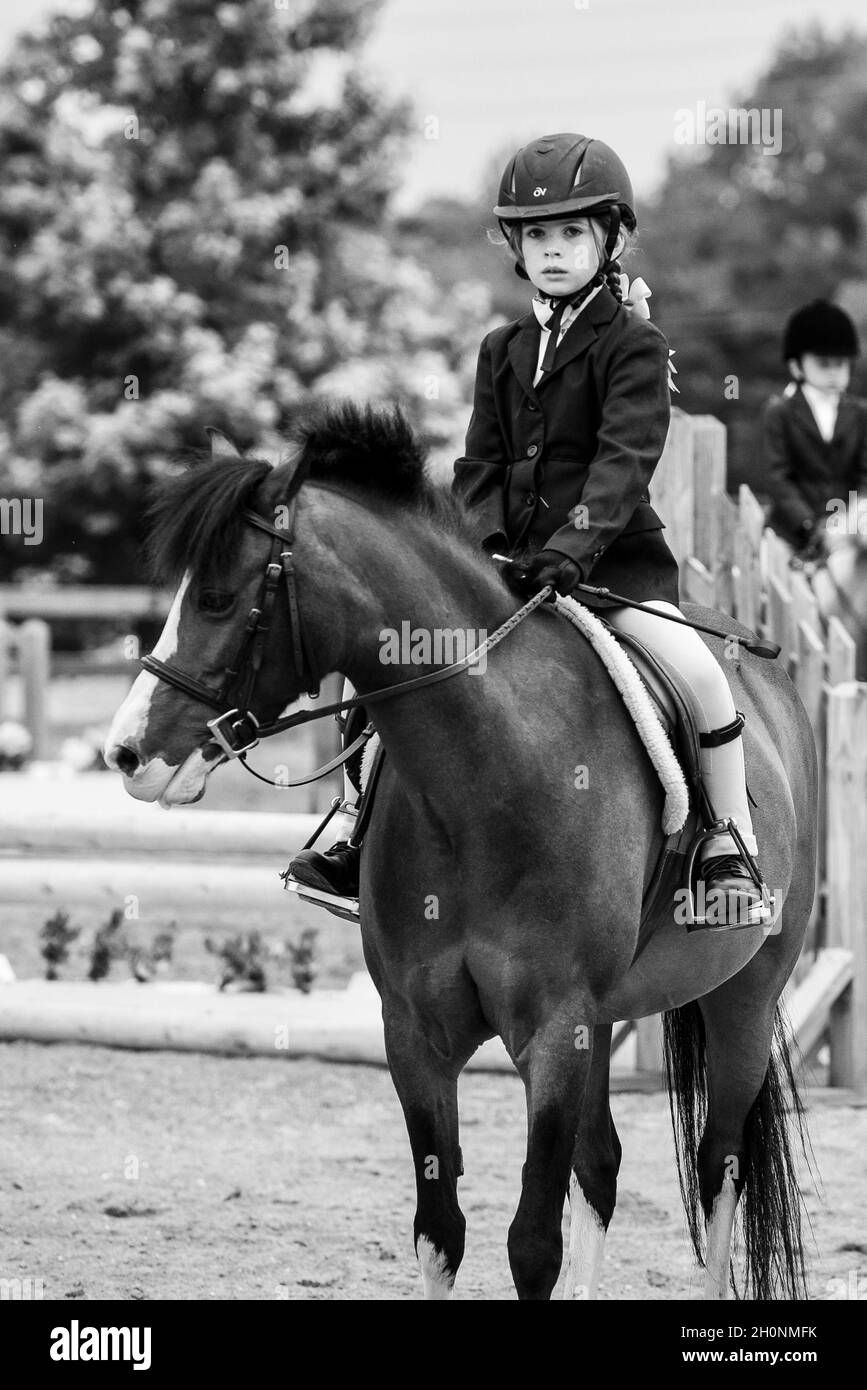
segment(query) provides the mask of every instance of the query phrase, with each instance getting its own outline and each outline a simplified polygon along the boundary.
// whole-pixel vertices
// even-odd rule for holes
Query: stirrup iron
[[[735,820],[729,816],[715,820],[694,838],[687,861],[684,878],[684,889],[686,896],[686,925],[688,931],[700,929],[725,931],[735,927],[767,926],[776,920],[776,902],[762,876],[754,857],[747,847]],[[754,884],[761,896],[761,901],[744,910],[744,920],[733,923],[708,921],[705,881],[699,878],[701,847],[709,840],[725,834],[731,836]]]

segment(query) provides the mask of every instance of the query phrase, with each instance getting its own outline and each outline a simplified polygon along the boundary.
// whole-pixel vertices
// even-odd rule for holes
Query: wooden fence
[[[826,1039],[830,1049],[829,1083],[867,1089],[867,702],[867,683],[855,682],[856,645],[836,617],[824,628],[814,594],[802,572],[790,570],[785,547],[765,525],[763,508],[748,487],[742,485],[737,502],[726,493],[726,439],[724,426],[711,416],[689,416],[675,409],[670,435],[651,489],[653,504],[666,523],[666,539],[681,564],[681,599],[720,609],[782,647],[780,659],[797,688],[813,727],[819,757],[820,787],[817,891],[807,942],[787,993],[787,1002],[794,1033],[808,1062]],[[638,1024],[638,1070],[653,1071],[661,1065],[659,1020],[650,1019]]]

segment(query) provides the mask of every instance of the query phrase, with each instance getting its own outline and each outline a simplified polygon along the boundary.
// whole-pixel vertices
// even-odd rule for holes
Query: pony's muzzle
[[[126,777],[132,777],[140,767],[141,761],[139,754],[131,745],[125,743],[116,745],[105,750],[103,755],[106,765],[112,770],[119,771]]]
[[[256,718],[249,712],[243,713],[236,708],[229,711],[206,723],[214,741],[229,759],[237,757],[256,747],[259,741],[258,734],[259,724]]]

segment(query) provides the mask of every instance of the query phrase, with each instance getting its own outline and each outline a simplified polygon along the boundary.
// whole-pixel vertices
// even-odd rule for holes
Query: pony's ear
[[[234,443],[219,429],[212,427],[204,427],[210,441],[212,462],[222,458],[237,458],[241,457]]]

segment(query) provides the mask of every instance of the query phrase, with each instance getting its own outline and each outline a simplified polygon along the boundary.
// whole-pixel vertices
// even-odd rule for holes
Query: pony
[[[647,945],[637,951],[643,899],[662,844],[662,789],[614,685],[589,644],[544,602],[490,652],[484,670],[399,690],[420,671],[393,633],[493,632],[514,613],[516,602],[490,560],[478,551],[462,506],[427,476],[424,451],[398,407],[322,402],[295,422],[289,457],[279,464],[239,456],[227,440],[215,437],[214,458],[159,484],[151,514],[151,551],[157,573],[179,586],[150,668],[139,675],[113,720],[104,755],[133,797],[169,806],[197,800],[228,749],[209,732],[207,703],[221,678],[227,705],[247,669],[244,615],[262,611],[262,571],[287,574],[287,597],[269,601],[269,632],[260,652],[251,711],[266,726],[320,674],[341,672],[362,696],[384,685],[395,688],[375,708],[376,727],[386,752],[362,857],[360,912],[364,959],[381,998],[387,1061],[406,1122],[416,1182],[415,1247],[426,1299],[450,1298],[464,1251],[457,1082],[469,1057],[488,1038],[500,1036],[526,1089],[527,1139],[520,1200],[508,1233],[508,1257],[519,1300],[549,1300],[563,1268],[563,1208],[569,1197],[570,1225],[564,1297],[595,1297],[607,1228],[614,1212],[621,1145],[609,1107],[609,1051],[614,1022],[665,1012],[666,1060],[682,1190],[707,1298],[724,1298],[735,1285],[731,1240],[740,1201],[744,1253],[743,1292],[758,1298],[798,1296],[805,1284],[793,1127],[801,1115],[778,1002],[801,949],[815,887],[817,761],[809,721],[792,684],[777,662],[755,661],[721,638],[707,638],[746,717],[746,757],[766,878],[783,908],[772,929],[686,933],[671,900],[660,904]],[[685,606],[684,613],[748,638],[747,630],[711,611]],[[274,569],[282,524],[288,536]]]

